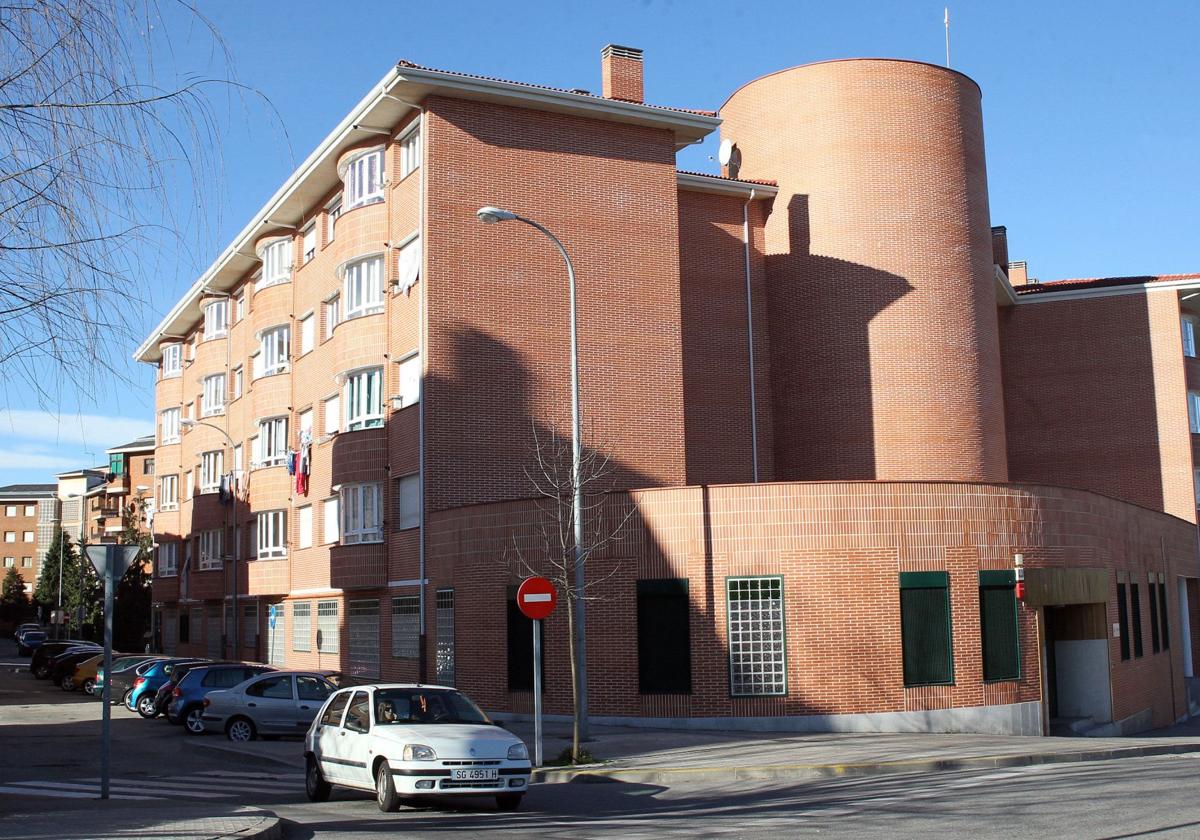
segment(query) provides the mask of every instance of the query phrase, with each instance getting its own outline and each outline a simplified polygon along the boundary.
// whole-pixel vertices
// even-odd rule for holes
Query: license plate
[[[452,779],[456,781],[488,781],[498,779],[498,769],[472,769],[456,769],[452,770]]]

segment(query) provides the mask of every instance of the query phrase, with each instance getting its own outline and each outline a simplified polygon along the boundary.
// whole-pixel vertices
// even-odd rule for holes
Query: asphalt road
[[[538,838],[789,837],[816,835],[841,838],[971,837],[976,838],[1200,838],[1200,802],[1194,792],[1200,757],[1191,755],[992,770],[882,776],[787,783],[695,782],[670,787],[610,782],[535,785],[518,813],[498,813],[488,799],[465,805],[447,802],[391,814],[380,814],[370,795],[338,790],[329,803],[311,804],[304,799],[301,769],[209,749],[212,736],[191,737],[162,720],[147,721],[116,707],[113,721],[114,806],[185,808],[193,814],[241,803],[272,809],[283,818],[287,838],[447,837],[474,838],[486,833]],[[22,667],[28,661],[5,655],[0,642],[0,814],[27,812],[33,807],[62,820],[96,810],[100,704],[33,679]]]

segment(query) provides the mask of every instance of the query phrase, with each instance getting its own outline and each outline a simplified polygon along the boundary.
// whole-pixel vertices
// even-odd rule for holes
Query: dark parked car
[[[169,676],[166,682],[160,686],[155,695],[154,702],[154,709],[155,715],[165,714],[171,699],[173,690],[184,676],[193,668],[219,664],[241,664],[218,660],[199,659],[193,661],[177,663],[169,671]]]
[[[61,640],[63,641],[44,642],[34,653],[31,660],[29,670],[37,679],[44,679],[50,676],[50,663],[52,659],[70,648],[88,647],[99,648],[95,643],[79,640]]]
[[[46,642],[46,635],[43,631],[30,629],[25,631],[17,638],[18,654],[22,656],[31,655]]]
[[[201,661],[194,658],[180,658],[154,661],[135,678],[126,705],[132,710],[136,710],[143,718],[153,718],[158,714],[154,706],[156,692],[169,678],[177,664]]]
[[[173,689],[170,705],[167,710],[167,718],[172,723],[185,723],[187,731],[192,734],[204,733],[203,710],[203,701],[208,693],[215,690],[231,688],[257,675],[276,670],[272,666],[240,664],[217,664],[204,667],[197,667],[190,670]]]
[[[133,689],[134,681],[143,675],[152,666],[168,657],[157,656],[139,663],[129,668],[118,671],[114,670],[112,677],[111,697],[116,698],[114,701],[133,709],[132,705],[128,702]],[[98,684],[102,686],[103,681],[98,674]]]
[[[57,686],[62,686],[63,681],[72,677],[77,665],[86,660],[103,653],[103,649],[89,646],[76,649],[68,649],[51,660],[49,677],[52,683]]]

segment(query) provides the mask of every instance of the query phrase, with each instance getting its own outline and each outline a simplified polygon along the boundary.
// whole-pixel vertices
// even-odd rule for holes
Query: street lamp
[[[61,523],[61,515],[60,513],[59,536],[60,543],[57,605],[58,621],[56,624],[56,639],[61,639],[62,619],[62,598],[65,544],[66,533]],[[80,498],[80,494],[67,494],[60,501],[66,501],[77,498]]]
[[[232,588],[231,603],[233,634],[232,658],[239,659],[241,654],[240,641],[240,618],[238,612],[238,565],[240,558],[240,541],[235,519],[236,498],[231,495],[228,518],[228,530],[231,534],[234,543],[232,569]],[[213,429],[221,433],[229,445],[231,461],[236,445],[230,435],[224,429],[211,423],[185,418],[180,420],[180,427],[185,428],[193,428],[197,426],[202,426]],[[228,474],[232,475],[232,467]],[[232,481],[230,488],[232,492]]]
[[[572,401],[572,477],[573,491],[574,569],[576,621],[576,645],[579,674],[580,740],[588,738],[586,649],[583,552],[583,494],[581,478],[581,442],[576,303],[576,280],[573,265],[566,250],[557,237],[539,223],[509,211],[493,206],[483,206],[476,212],[477,218],[486,225],[513,220],[525,223],[541,232],[552,242],[564,260],[569,282],[571,381]]]

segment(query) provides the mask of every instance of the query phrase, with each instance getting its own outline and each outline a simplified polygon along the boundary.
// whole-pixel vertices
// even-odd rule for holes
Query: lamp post
[[[62,605],[64,560],[66,532],[62,525],[60,513],[59,532],[60,546],[57,605],[58,620],[56,624],[56,639],[61,639],[62,617]],[[71,499],[80,498],[80,494],[67,494],[61,501],[66,501]]]
[[[579,727],[581,740],[588,739],[588,717],[584,586],[583,549],[583,492],[581,478],[581,441],[576,302],[576,279],[573,265],[565,248],[556,236],[539,223],[509,211],[493,206],[485,206],[476,211],[477,218],[486,225],[513,220],[525,223],[544,234],[553,244],[563,258],[567,270],[569,289],[569,305],[572,418],[572,469],[573,499],[572,508],[574,547],[574,571],[576,631],[576,645],[579,680],[578,688],[580,713]]]
[[[236,499],[231,497],[228,518],[228,530],[232,532],[233,547],[231,608],[233,630],[232,659],[240,659],[240,617],[238,613],[238,565],[240,558],[240,541],[235,519]],[[231,461],[236,445],[230,435],[224,429],[211,423],[186,418],[179,420],[182,428],[193,428],[197,426],[202,426],[213,429],[221,433],[229,445]],[[230,468],[229,475],[233,474]]]

